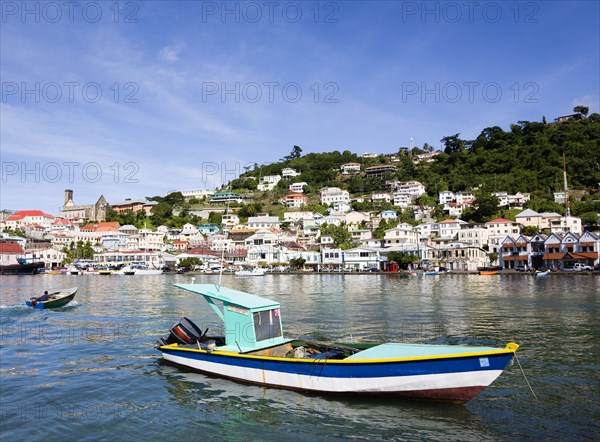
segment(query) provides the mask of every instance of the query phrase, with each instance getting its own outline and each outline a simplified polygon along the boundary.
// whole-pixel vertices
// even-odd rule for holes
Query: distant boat
[[[427,271],[423,273],[425,274],[423,275],[431,276],[437,275],[441,274],[437,271]]]
[[[545,277],[549,275],[550,273],[550,271],[548,270],[544,271],[538,271],[533,274],[537,277]]]
[[[74,286],[74,288],[63,289],[50,293],[46,296],[37,297],[33,297],[29,300],[25,302],[27,306],[32,307],[37,309],[41,309],[56,308],[61,307],[69,303],[74,298],[78,288]]]
[[[118,273],[131,276],[132,275],[156,275],[164,273],[161,269],[153,269],[148,266],[145,262],[134,262],[122,268]]]
[[[499,267],[479,267],[478,269],[478,273],[479,275],[488,276],[497,275],[501,272]]]
[[[247,269],[236,271],[235,274],[237,276],[264,276],[265,274],[265,270],[261,268],[257,267],[255,267],[251,269],[252,270]]]
[[[223,322],[223,335],[208,335],[208,328],[203,332],[189,319],[183,318],[172,326],[167,337],[159,338],[156,346],[166,361],[190,369],[257,385],[310,392],[353,395],[403,397],[460,403],[469,401],[499,377],[518,349],[518,344],[510,342],[504,348],[472,346],[389,343],[330,343],[308,339],[285,339],[280,304],[270,299],[212,284],[175,284],[175,286],[202,296]]]

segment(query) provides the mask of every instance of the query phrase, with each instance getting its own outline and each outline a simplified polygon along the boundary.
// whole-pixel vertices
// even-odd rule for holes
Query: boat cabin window
[[[279,309],[272,309],[253,313],[254,325],[255,333],[257,342],[282,336],[279,314]]]

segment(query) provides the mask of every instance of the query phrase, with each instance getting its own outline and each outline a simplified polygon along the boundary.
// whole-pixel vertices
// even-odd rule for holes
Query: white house
[[[446,204],[451,202],[455,202],[456,198],[454,192],[448,191],[444,191],[439,193],[439,204]]]
[[[38,224],[45,228],[49,228],[52,224],[55,217],[40,210],[22,210],[14,213],[4,220],[3,224],[8,228],[13,230],[22,228],[24,225],[31,224]]]
[[[336,187],[330,187],[321,189],[321,205],[330,205],[336,202],[342,202],[349,203],[350,199],[349,192]]]
[[[355,174],[360,173],[361,167],[362,166],[358,163],[346,163],[341,166],[341,171],[343,175]]]
[[[485,225],[479,224],[461,224],[461,229],[458,233],[458,242],[471,245],[477,247],[485,247],[488,243],[488,238],[489,232]]]
[[[451,239],[456,239],[459,231],[461,230],[461,226],[468,223],[464,221],[457,219],[449,219],[451,220],[446,220],[439,222],[439,234],[440,238]]]
[[[474,201],[475,200],[475,196],[473,192],[460,191],[455,194],[456,203],[461,204],[470,203]]]
[[[332,208],[329,209],[331,214],[332,213],[336,213],[340,214],[350,212],[352,209],[350,205],[346,202],[341,201],[337,201],[332,204]]]
[[[300,175],[300,172],[298,172],[294,169],[290,168],[284,168],[281,173],[281,175],[283,178],[284,179],[288,179],[288,180],[297,176]]]
[[[502,242],[507,236],[516,237],[520,235],[521,229],[519,223],[502,218],[498,218],[485,223],[488,234],[488,243],[490,252],[497,252]]]
[[[305,182],[298,182],[291,184],[289,187],[289,191],[295,193],[303,193],[303,188],[309,184]]]
[[[385,192],[377,191],[379,192],[373,192],[371,197],[371,201],[374,202],[390,202],[392,198],[389,193]]]
[[[388,259],[385,256],[381,254],[381,249],[360,248],[355,248],[344,251],[344,262],[345,266],[357,270],[364,270],[368,268],[373,268],[382,269],[382,263]]]
[[[385,246],[388,247],[396,246],[400,244],[413,244],[416,246],[418,243],[418,233],[414,229],[412,225],[405,223],[399,223],[395,228],[389,229],[385,231],[384,242]]]
[[[394,196],[393,201],[393,205],[401,208],[404,209],[408,208],[411,203],[412,203],[412,199],[410,195],[409,194],[401,193],[395,193]]]
[[[253,229],[273,229],[271,228],[280,229],[280,221],[278,217],[274,216],[258,216],[254,217],[248,217],[248,228]]]
[[[564,216],[557,219],[552,219],[550,222],[550,229],[552,233],[565,232],[570,232],[580,234],[583,232],[582,226],[582,222],[580,218],[571,216]]]
[[[280,175],[268,175],[260,178],[259,183],[257,187],[257,190],[262,191],[269,191],[274,189],[278,183],[282,178]]]
[[[426,193],[425,187],[422,183],[412,180],[414,181],[404,181],[406,182],[392,181],[385,184],[391,186],[395,194],[405,194],[410,196],[413,200]]]
[[[208,198],[214,194],[214,190],[202,189],[196,189],[192,190],[182,190],[180,191],[184,198],[184,199],[189,200],[193,198],[199,199]],[[177,191],[171,191],[173,192],[168,192],[170,193],[175,192]]]
[[[327,268],[342,269],[344,262],[344,251],[340,249],[333,249],[325,248],[321,250],[321,263],[323,267]]]

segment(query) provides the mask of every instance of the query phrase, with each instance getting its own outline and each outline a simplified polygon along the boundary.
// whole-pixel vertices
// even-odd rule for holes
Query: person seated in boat
[[[44,302],[48,300],[49,299],[49,295],[47,289],[42,296],[35,298],[34,299],[35,302]]]

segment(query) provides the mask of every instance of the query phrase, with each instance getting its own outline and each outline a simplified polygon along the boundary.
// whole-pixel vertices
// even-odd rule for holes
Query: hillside
[[[517,192],[527,192],[532,194],[531,207],[537,210],[562,210],[553,201],[553,193],[563,189],[563,152],[566,159],[566,165],[570,189],[577,189],[591,193],[597,192],[600,181],[600,114],[592,114],[587,118],[559,123],[519,121],[506,131],[496,126],[483,129],[475,140],[462,140],[458,134],[443,138],[444,151],[435,157],[435,161],[414,163],[414,156],[425,151],[421,149],[400,149],[393,163],[391,155],[380,155],[375,158],[364,158],[348,151],[338,151],[301,155],[301,149],[296,145],[290,154],[276,163],[256,166],[230,183],[232,190],[242,193],[248,192],[263,203],[273,203],[287,192],[288,182],[282,180],[273,192],[255,192],[256,185],[261,176],[281,174],[283,168],[292,168],[302,173],[293,182],[308,182],[308,187],[304,189],[313,202],[317,202],[319,188],[333,186],[348,190],[354,196],[383,188],[386,179],[415,180],[422,182],[426,187],[430,203],[441,191],[450,190],[454,192],[478,188],[480,194],[503,190],[513,194]],[[340,165],[354,161],[363,167],[390,163],[397,167],[397,172],[383,178],[368,178],[362,173],[355,175],[341,175]],[[597,210],[596,205],[578,208],[576,202],[572,210],[582,213]]]

